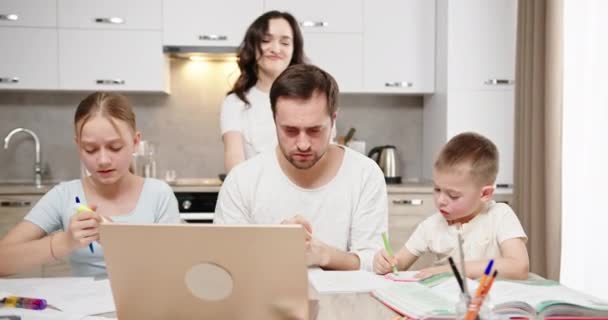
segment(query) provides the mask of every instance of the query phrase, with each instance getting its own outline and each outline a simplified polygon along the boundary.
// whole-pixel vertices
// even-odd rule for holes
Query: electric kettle
[[[380,167],[384,175],[387,184],[400,184],[402,180],[399,170],[399,163],[395,146],[391,145],[386,145],[384,146],[378,146],[371,149],[368,154],[368,157],[372,158]]]

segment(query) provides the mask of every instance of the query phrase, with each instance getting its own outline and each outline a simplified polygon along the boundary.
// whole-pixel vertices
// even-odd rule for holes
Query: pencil
[[[449,263],[451,268],[458,283],[462,293],[466,293],[465,292],[463,284],[463,280],[458,271],[454,262],[454,261],[451,256],[449,258],[448,256]]]
[[[394,258],[394,254],[393,253],[387,236],[385,232],[383,232],[382,235],[383,240],[385,248],[389,255]],[[393,270],[394,275],[398,275],[398,271],[396,266],[394,265],[392,266]]]

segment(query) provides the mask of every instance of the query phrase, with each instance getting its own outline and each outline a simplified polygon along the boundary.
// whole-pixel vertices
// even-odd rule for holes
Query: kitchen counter
[[[197,179],[186,182],[180,182],[176,184],[170,184],[175,192],[218,192],[221,187],[219,180],[209,179]],[[0,194],[4,195],[43,194],[49,191],[56,183],[49,183],[43,184],[42,188],[36,188],[33,184],[15,183],[0,183]],[[404,183],[398,184],[391,184],[387,185],[388,193],[433,193],[433,184],[429,181],[405,181]],[[512,194],[512,188],[496,188],[496,194]]]

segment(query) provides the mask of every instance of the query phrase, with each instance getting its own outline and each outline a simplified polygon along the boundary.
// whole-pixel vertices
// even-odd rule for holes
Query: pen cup
[[[501,318],[492,312],[493,307],[489,294],[484,297],[471,298],[471,301],[469,302],[466,295],[461,294],[455,308],[456,316],[456,320],[464,320],[469,309],[476,309],[479,320],[497,320]],[[481,303],[481,306],[478,304]]]

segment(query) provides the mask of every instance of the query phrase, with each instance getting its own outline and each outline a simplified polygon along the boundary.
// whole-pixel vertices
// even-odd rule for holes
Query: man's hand
[[[280,224],[296,224],[300,225],[305,229],[306,235],[305,242],[306,254],[308,266],[324,266],[328,264],[330,259],[329,247],[325,244],[317,239],[313,237],[313,233],[311,223],[303,217],[299,215],[295,215],[294,217],[287,219],[283,220]]]

